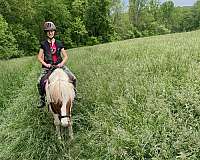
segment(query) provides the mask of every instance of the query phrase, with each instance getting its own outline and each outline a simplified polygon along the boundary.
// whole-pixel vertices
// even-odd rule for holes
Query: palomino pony
[[[68,76],[62,69],[58,68],[56,69],[55,69],[49,77],[48,81],[45,87],[47,97],[47,101],[49,108],[50,112],[53,114],[54,120],[54,124],[56,127],[56,131],[58,135],[58,138],[61,139],[61,130],[60,126],[67,127],[68,127],[69,131],[69,136],[72,140],[73,138],[72,122],[71,117],[72,103],[74,99],[75,95],[74,88],[73,84],[69,82],[69,78]]]

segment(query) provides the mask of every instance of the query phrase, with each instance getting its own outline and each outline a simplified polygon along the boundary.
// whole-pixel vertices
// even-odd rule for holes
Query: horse
[[[74,87],[72,83],[71,84],[68,75],[60,68],[58,68],[54,70],[49,77],[47,82],[45,86],[46,95],[47,99],[47,103],[49,108],[49,110],[52,114],[54,119],[54,124],[56,128],[56,131],[58,135],[58,138],[61,139],[61,126],[65,128],[68,128],[69,132],[69,136],[72,140],[73,138],[73,134],[72,123],[71,114],[73,103],[74,98],[75,96]]]

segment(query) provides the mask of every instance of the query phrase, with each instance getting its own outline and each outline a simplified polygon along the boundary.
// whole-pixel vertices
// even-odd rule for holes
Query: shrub
[[[95,45],[100,43],[97,37],[91,36],[93,37],[89,37],[87,43],[87,45]]]

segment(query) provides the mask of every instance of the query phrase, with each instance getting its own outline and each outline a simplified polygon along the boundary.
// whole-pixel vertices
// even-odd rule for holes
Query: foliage
[[[90,46],[95,45],[96,45],[100,43],[97,37],[92,37],[94,36],[88,38],[87,46],[88,45],[92,45]]]
[[[129,0],[129,5],[130,5],[129,9],[130,19],[131,17],[131,22],[132,22],[134,26],[138,27],[140,25],[141,21],[141,13],[145,7],[148,2],[148,0]]]
[[[196,0],[198,1],[194,4],[193,9],[194,22],[194,26],[195,28],[199,28],[200,24],[200,0]]]
[[[148,36],[159,35],[166,34],[170,33],[170,30],[165,27],[165,26],[154,21],[154,22],[149,23],[147,29],[142,32],[143,36]]]
[[[12,32],[14,36],[17,41],[18,45],[18,49],[19,49],[24,52],[27,53],[24,51],[28,51],[30,52],[26,54],[29,55],[30,55],[39,48],[37,48],[38,46],[38,42],[37,37],[33,34],[29,33],[26,28],[25,28],[20,24],[14,24],[10,26]]]
[[[42,27],[45,21],[53,21],[57,27],[57,33],[56,37],[65,43],[66,48],[70,48],[109,42],[134,38],[178,32],[185,32],[199,29],[200,23],[200,2],[199,0],[191,7],[176,7],[172,1],[166,1],[162,3],[158,0],[129,0],[129,4],[128,11],[125,7],[122,0],[76,0],[72,1],[58,0],[0,0],[0,13],[8,25],[9,26],[3,30],[9,30],[11,37],[11,43],[15,44],[18,51],[12,53],[13,57],[24,55],[31,55],[38,52],[39,42],[40,41],[44,40],[45,36]],[[4,52],[4,58],[10,58]]]
[[[0,15],[0,38],[1,36],[0,43],[0,59],[5,58],[19,57],[21,53],[17,50],[17,47],[16,40],[13,35],[12,32],[9,31],[9,27],[7,22],[6,22],[1,14]]]
[[[108,42],[110,41],[110,37],[113,33],[112,20],[111,22],[110,15],[110,0],[98,1],[100,0],[90,0],[88,1],[90,5],[87,7],[86,16],[85,14],[86,22],[86,26],[89,36],[97,37],[100,41],[102,43]]]
[[[174,12],[173,15],[173,23],[171,29],[172,27],[172,32],[179,32],[190,31],[194,29],[195,28],[194,19],[194,14],[192,8],[191,6],[191,8],[177,7]]]
[[[163,21],[166,27],[167,26],[169,29],[170,27],[171,26],[173,22],[172,21],[172,15],[174,11],[175,8],[174,5],[173,1],[168,1],[164,2],[161,6],[162,21]]]

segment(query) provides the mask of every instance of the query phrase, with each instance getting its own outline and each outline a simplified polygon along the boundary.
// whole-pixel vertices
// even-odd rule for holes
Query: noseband
[[[71,118],[71,116],[69,115],[61,116],[60,114],[59,117],[60,121],[62,118]]]

